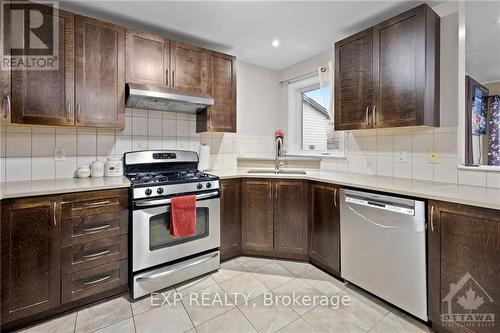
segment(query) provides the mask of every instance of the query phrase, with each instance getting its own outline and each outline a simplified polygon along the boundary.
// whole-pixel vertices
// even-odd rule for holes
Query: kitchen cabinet
[[[54,17],[52,8],[40,5],[37,9],[43,14],[45,20],[51,20],[50,16],[59,23],[58,60],[58,68],[48,70],[14,70],[10,72],[12,85],[11,114],[11,122],[19,124],[42,125],[74,125],[74,119],[74,15],[59,9]],[[52,30],[41,30],[36,33],[52,33]],[[9,94],[2,91],[4,98]],[[6,108],[4,103],[4,112]]]
[[[170,42],[168,39],[149,33],[132,30],[127,30],[126,35],[126,82],[156,85],[159,86],[168,86],[170,73],[169,71],[170,61]]]
[[[276,256],[281,258],[300,259],[307,259],[307,182],[299,180],[244,179],[242,183],[242,254],[248,254],[268,256]]]
[[[340,276],[340,219],[339,196],[339,187],[335,185],[319,183],[314,182],[310,184],[309,236],[309,255],[311,262],[317,265],[335,275]]]
[[[221,257],[222,260],[236,256],[240,253],[241,249],[241,181],[237,179],[220,180],[221,190],[221,243],[220,247]]]
[[[76,126],[115,128],[124,128],[125,101],[125,29],[116,25],[83,16],[75,16],[75,92],[76,114]]]
[[[428,201],[428,303],[429,315],[433,330],[440,332],[498,332],[500,311],[500,306],[497,300],[500,299],[500,216],[498,211],[450,203],[434,201]],[[457,314],[495,314],[494,326],[480,323],[465,327],[459,322],[441,322],[441,314],[445,318],[450,312]],[[464,300],[474,303],[471,308]]]
[[[197,114],[197,132],[236,132],[236,78],[235,57],[217,52],[209,52],[208,57],[208,73],[209,77],[208,84],[209,93],[214,99],[214,105]]]
[[[0,70],[0,125],[4,125],[12,123],[11,122],[11,71],[5,70]],[[9,26],[4,19],[2,23],[3,38],[0,38],[0,50],[4,50],[5,53],[5,49],[10,50],[10,38],[7,38],[10,34],[8,26]],[[6,4],[2,4],[3,6],[7,6]]]
[[[1,202],[1,223],[0,227],[1,239],[1,309],[2,323],[15,320],[55,308],[60,304],[60,209],[60,197],[47,197],[13,200],[6,200]]]
[[[273,244],[274,240],[273,205],[273,181],[266,179],[246,179],[242,181],[242,252],[246,254],[250,254],[274,256],[274,248]]]
[[[65,311],[127,291],[128,273],[128,189],[119,189],[66,194],[58,196],[45,196],[29,198],[1,200],[1,269],[0,273],[1,289],[1,322],[2,330],[12,328],[34,320]]]
[[[171,79],[170,86],[176,88],[198,93],[207,92],[207,80],[205,79],[207,75],[207,57],[204,49],[184,43],[172,41],[171,46]]]
[[[335,123],[335,130],[342,130],[412,126],[439,126],[439,76],[440,20],[437,14],[424,4],[403,13],[358,34],[335,43],[335,62],[336,66],[335,81]]]
[[[276,257],[285,258],[304,259],[308,259],[307,236],[308,235],[307,228],[308,209],[307,200],[307,182],[303,181],[289,180],[279,180],[274,182],[274,249]]]

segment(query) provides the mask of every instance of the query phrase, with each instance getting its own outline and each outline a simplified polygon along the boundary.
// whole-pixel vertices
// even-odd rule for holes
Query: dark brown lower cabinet
[[[273,244],[274,240],[273,209],[273,181],[266,179],[243,179],[242,184],[242,253],[269,256],[274,256],[274,248]]]
[[[285,258],[304,259],[308,259],[307,238],[307,214],[308,210],[307,199],[307,182],[303,181],[289,180],[281,180],[275,181],[274,200],[274,249],[276,257]]]
[[[339,197],[339,187],[336,185],[320,183],[310,183],[309,235],[309,259],[315,264],[335,275],[340,275],[340,220]]]
[[[7,330],[96,301],[127,291],[128,266],[127,262],[128,252],[128,202],[127,189],[75,193],[63,195],[4,200],[0,202],[1,218],[0,228],[1,238],[1,269],[0,273],[1,289],[1,331]]]
[[[238,179],[221,180],[221,233],[221,243],[220,247],[221,257],[222,260],[236,256],[240,253],[241,249],[241,181]]]
[[[444,202],[430,201],[428,211],[429,215],[428,240],[428,303],[429,315],[433,329],[439,332],[453,333],[466,332],[488,333],[499,332],[500,324],[500,211]]]
[[[47,197],[1,201],[1,317],[2,323],[25,317],[55,308],[60,304],[60,210],[59,197]]]

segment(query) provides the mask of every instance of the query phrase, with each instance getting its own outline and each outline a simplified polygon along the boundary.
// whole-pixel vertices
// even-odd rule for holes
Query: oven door
[[[170,199],[160,199],[136,202],[132,220],[132,270],[135,272],[158,265],[167,263],[174,260],[187,257],[205,251],[220,247],[220,206],[219,191],[197,195],[196,208],[196,234],[191,237],[180,237],[174,238],[171,234],[171,222]]]

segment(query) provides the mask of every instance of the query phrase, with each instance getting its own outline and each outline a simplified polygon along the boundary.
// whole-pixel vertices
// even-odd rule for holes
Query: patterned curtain
[[[488,126],[489,130],[488,135],[488,165],[500,166],[500,98],[499,94],[494,96],[490,96],[490,107],[488,111],[489,113],[489,121]]]

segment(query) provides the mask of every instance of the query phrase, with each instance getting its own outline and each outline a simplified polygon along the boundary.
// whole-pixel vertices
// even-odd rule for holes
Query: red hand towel
[[[175,237],[190,237],[196,234],[196,195],[190,195],[188,196],[184,196],[176,197],[172,198],[171,203],[171,217],[172,223],[171,234]]]

